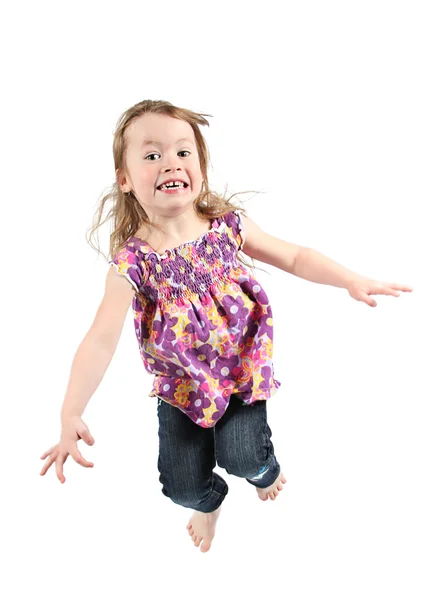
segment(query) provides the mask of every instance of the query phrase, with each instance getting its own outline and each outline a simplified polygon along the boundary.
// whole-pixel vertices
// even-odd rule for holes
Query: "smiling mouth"
[[[169,186],[164,189],[161,188],[166,184],[162,184],[156,188],[159,191],[174,190],[185,189],[190,186],[187,185],[189,184],[183,183],[182,185],[178,186]]]

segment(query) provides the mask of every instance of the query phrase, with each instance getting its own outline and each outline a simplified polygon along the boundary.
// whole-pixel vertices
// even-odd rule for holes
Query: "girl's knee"
[[[240,455],[224,453],[216,459],[218,466],[226,470],[227,473],[244,478],[254,477],[259,471],[261,467],[265,464],[267,457],[266,453],[258,451],[253,451],[252,448],[249,452],[245,452]]]

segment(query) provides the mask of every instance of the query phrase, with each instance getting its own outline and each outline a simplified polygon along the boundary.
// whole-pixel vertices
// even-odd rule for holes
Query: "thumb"
[[[361,299],[367,304],[372,307],[376,307],[377,306],[377,302],[367,294],[363,292],[362,291]]]
[[[84,430],[80,431],[80,436],[83,441],[88,445],[90,445],[90,446],[94,444],[94,439],[87,428],[87,426]]]
[[[94,439],[88,431],[85,435],[85,437],[83,438],[86,444],[90,445],[90,446],[94,444]]]

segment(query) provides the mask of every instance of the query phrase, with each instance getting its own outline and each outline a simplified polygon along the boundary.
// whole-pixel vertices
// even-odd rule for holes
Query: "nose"
[[[166,160],[164,160],[165,166],[163,166],[162,171],[165,173],[172,170],[177,171],[180,167],[181,158],[176,154],[176,155],[171,153],[166,155]]]
[[[165,167],[163,170],[164,173],[172,171],[176,171],[180,169],[180,167],[175,165],[174,167]]]

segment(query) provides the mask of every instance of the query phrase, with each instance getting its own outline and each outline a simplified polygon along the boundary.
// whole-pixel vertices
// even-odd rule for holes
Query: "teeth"
[[[168,184],[163,184],[160,188],[161,190],[179,187],[185,187],[183,182],[177,181],[175,182],[171,182]]]

